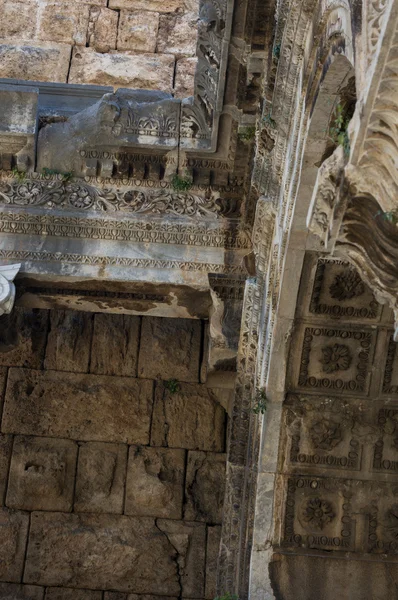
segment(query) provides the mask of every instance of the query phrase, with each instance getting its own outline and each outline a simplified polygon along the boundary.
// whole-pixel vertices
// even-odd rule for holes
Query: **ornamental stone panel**
[[[185,450],[161,448],[148,448],[137,446],[131,446],[129,450],[129,459],[127,472],[125,513],[137,516],[149,516],[176,519],[182,519],[183,492],[185,465]]]
[[[39,437],[32,437],[16,436],[14,440],[7,493],[6,503],[9,508],[29,510],[56,510],[68,512],[72,510],[75,472],[77,455],[77,444],[70,440]]]
[[[177,392],[171,392],[162,384],[157,384],[156,389],[151,434],[151,445],[219,452],[224,452],[225,420],[225,411],[218,402],[215,394],[211,389],[189,384],[180,384]]]
[[[127,446],[123,444],[113,444],[94,442],[80,443],[76,482],[74,512],[88,512],[123,513],[124,490],[127,455]]]
[[[164,593],[171,595],[180,594],[180,588],[177,563],[179,552],[155,523],[155,519],[108,515],[47,513],[34,512],[31,516],[31,526],[24,578],[25,582],[51,586],[68,586],[72,580],[75,587],[97,590],[110,589],[138,593],[155,593],[162,589]],[[178,527],[177,522],[166,522],[166,528],[169,523]],[[189,535],[187,534],[185,543],[189,544]]]
[[[64,373],[54,371],[42,372],[23,369],[11,369],[3,413],[2,428],[3,433],[19,433],[27,435],[35,435],[67,437],[77,440],[140,443],[145,444],[149,443],[149,432],[152,408],[152,382],[134,379]],[[117,410],[114,409],[117,398]]]

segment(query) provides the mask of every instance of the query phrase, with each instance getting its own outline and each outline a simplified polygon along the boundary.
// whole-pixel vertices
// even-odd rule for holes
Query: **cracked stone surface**
[[[48,323],[48,311],[28,310],[15,307],[10,315],[4,315],[0,317],[0,365],[11,366],[21,366],[36,369],[41,369],[45,351]]]
[[[150,516],[177,519],[182,517],[183,488],[185,463],[185,451],[177,449],[155,448],[149,448],[137,446],[130,446],[126,488],[126,500],[125,513],[140,516]]]
[[[217,401],[216,396],[211,389],[198,385],[180,384],[179,390],[173,393],[168,390],[164,385],[160,383],[156,385],[155,398],[151,434],[151,445],[219,452],[224,451],[225,421],[225,411]]]
[[[53,586],[68,586],[72,580],[75,587],[97,590],[110,589],[141,594],[158,593],[161,588],[166,595],[174,596],[180,593],[177,566],[177,551],[166,535],[155,524],[154,519],[129,517],[118,515],[71,514],[34,512],[31,516],[30,540],[28,546],[24,579],[28,583]]]
[[[205,526],[198,523],[165,520],[163,519],[157,519],[157,527],[166,534],[168,539],[175,549],[177,553],[178,576],[180,588],[180,596],[187,598],[202,598],[204,594],[205,549],[205,539],[206,533]]]
[[[195,452],[189,451],[188,456],[187,471],[185,487],[186,499],[186,503],[184,509],[184,518],[188,520],[203,521],[214,524],[221,524],[222,520],[224,495],[225,491],[225,478],[226,454],[199,452]]]
[[[29,520],[29,513],[13,511],[4,508],[0,510],[0,529],[1,533],[0,544],[0,580],[12,582],[20,582],[22,574]]]
[[[2,429],[4,433],[21,433],[27,435],[57,436],[86,441],[103,441],[148,444],[153,399],[152,394],[153,382],[126,378],[76,374],[52,371],[42,372],[23,369],[10,369],[8,383],[3,412]],[[117,399],[117,410],[115,410],[115,399]]]
[[[76,492],[74,510],[78,512],[93,512],[122,513],[123,509],[124,484],[127,456],[127,446],[120,444],[112,444],[94,442],[80,444],[76,484]]]
[[[77,444],[70,440],[57,439],[40,437],[32,437],[16,436],[14,440],[7,494],[7,506],[14,509],[35,510],[50,510],[71,511],[73,499],[74,479],[77,454]]]
[[[98,374],[135,377],[137,372],[139,335],[140,333],[140,318],[128,315],[106,314],[96,314],[94,321],[94,329],[92,347],[90,372]]]
[[[141,346],[139,360],[138,373],[140,377],[168,380],[173,378],[183,382],[199,382],[200,347],[201,333],[201,322],[194,320],[150,317],[143,320],[141,336]]]
[[[50,328],[48,336],[44,366],[47,369],[53,369],[62,371],[79,372],[87,372],[90,358],[90,349],[93,326],[93,314],[76,311],[57,311],[50,311]]]

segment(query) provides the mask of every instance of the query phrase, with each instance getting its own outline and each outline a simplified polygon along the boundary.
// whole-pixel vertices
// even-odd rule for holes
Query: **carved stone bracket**
[[[11,312],[14,303],[15,297],[15,286],[13,281],[17,274],[22,264],[14,264],[0,267],[0,315],[7,314]]]

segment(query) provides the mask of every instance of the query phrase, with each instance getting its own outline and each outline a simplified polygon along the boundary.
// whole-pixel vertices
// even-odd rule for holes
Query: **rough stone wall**
[[[81,2],[77,0],[0,0],[0,78],[107,85],[130,88],[156,89],[168,92],[174,91],[177,96],[185,97],[193,94],[193,80],[196,63],[195,53],[196,49],[198,10],[198,0],[89,0]]]
[[[140,600],[212,599],[215,595],[215,580],[224,490],[226,413],[218,400],[218,392],[199,383],[202,325],[200,321],[61,311],[16,309],[10,317],[0,317],[0,388],[2,413],[0,443],[0,598],[19,600]]]

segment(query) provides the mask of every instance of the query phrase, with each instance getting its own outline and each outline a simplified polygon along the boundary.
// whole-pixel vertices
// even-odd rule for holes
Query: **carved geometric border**
[[[387,394],[394,394],[398,393],[398,385],[391,385],[392,379],[394,361],[396,356],[397,343],[393,340],[393,333],[391,333],[388,346],[387,354],[387,358],[385,367],[382,388],[382,393]]]

